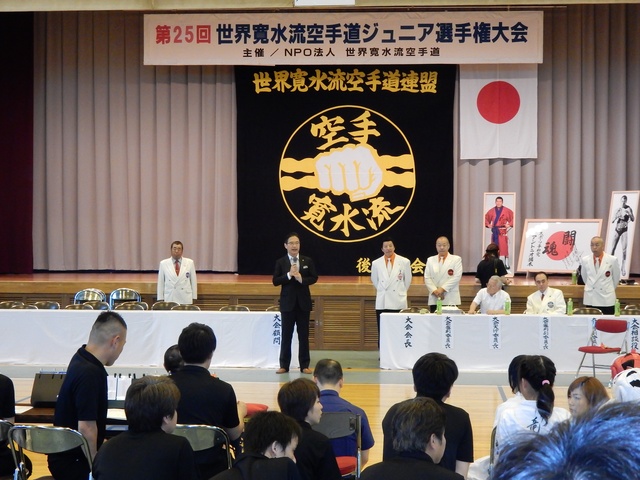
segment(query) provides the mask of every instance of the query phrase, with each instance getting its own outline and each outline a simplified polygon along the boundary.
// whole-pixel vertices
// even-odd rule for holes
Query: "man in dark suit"
[[[313,260],[309,257],[300,255],[300,240],[297,233],[291,232],[286,237],[284,246],[288,254],[277,260],[273,277],[273,286],[281,286],[280,305],[282,320],[282,331],[280,357],[280,367],[276,373],[281,374],[288,372],[291,359],[291,342],[295,325],[297,329],[299,344],[299,362],[301,373],[311,374],[309,346],[309,323],[312,304],[309,286],[317,282],[318,278]]]

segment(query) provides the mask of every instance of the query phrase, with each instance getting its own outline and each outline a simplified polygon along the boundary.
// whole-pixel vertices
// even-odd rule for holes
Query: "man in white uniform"
[[[620,267],[617,258],[604,252],[604,240],[597,236],[592,238],[590,244],[592,253],[581,258],[581,274],[585,284],[584,291],[583,303],[585,307],[594,307],[599,309],[605,314],[614,314],[614,306],[616,298],[616,288],[619,283],[621,275]]]
[[[475,297],[468,312],[470,314],[474,314],[479,306],[481,314],[497,315],[505,313],[505,301],[511,301],[509,294],[502,289],[503,284],[499,276],[496,275],[491,277],[487,283],[487,287],[480,290]]]
[[[443,236],[436,239],[436,249],[438,254],[428,258],[425,268],[424,279],[429,295],[428,302],[431,312],[435,311],[438,298],[442,300],[442,305],[453,305],[457,306],[461,304],[459,285],[462,274],[462,264],[461,257],[449,253],[450,245],[449,240]]]
[[[384,312],[398,312],[402,309],[407,308],[407,293],[412,281],[412,273],[409,259],[396,254],[393,240],[389,237],[383,239],[382,248],[383,256],[377,259],[372,263],[371,272],[371,280],[376,289],[376,311],[378,334],[380,330],[380,315]],[[379,334],[378,336],[378,347],[379,345]]]
[[[192,304],[193,300],[197,299],[197,284],[196,271],[194,263],[190,258],[182,257],[183,249],[183,244],[179,241],[174,241],[171,245],[171,257],[160,261],[157,286],[157,301],[172,301],[181,304]]]
[[[535,282],[538,288],[538,290],[527,297],[527,304],[525,314],[566,314],[566,305],[563,293],[561,290],[549,287],[548,278],[546,272],[539,272],[535,277]]]

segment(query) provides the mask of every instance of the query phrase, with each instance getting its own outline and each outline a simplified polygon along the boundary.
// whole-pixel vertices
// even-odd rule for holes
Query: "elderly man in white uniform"
[[[502,289],[503,283],[499,276],[495,275],[488,280],[486,288],[480,290],[476,295],[472,303],[468,312],[470,314],[474,314],[479,307],[482,314],[496,315],[505,313],[505,302],[511,301],[509,294]]]
[[[616,298],[616,289],[621,277],[620,267],[617,258],[604,252],[604,240],[600,237],[596,236],[591,239],[590,245],[592,253],[581,258],[581,274],[585,284],[584,291],[583,303],[585,307],[594,307],[599,309],[605,314],[614,314],[614,306]]]
[[[371,280],[376,290],[376,304],[375,302],[378,332],[380,331],[380,315],[384,312],[397,312],[407,307],[407,293],[412,281],[412,273],[409,259],[396,254],[393,240],[389,237],[383,239],[382,248],[383,256],[373,261],[371,268]]]
[[[462,274],[462,264],[461,257],[449,253],[450,244],[448,238],[443,236],[436,239],[436,249],[438,254],[428,258],[425,268],[424,279],[429,295],[428,302],[431,312],[435,311],[438,298],[441,300],[443,305],[460,305],[461,301],[459,289],[459,285]]]
[[[159,267],[157,287],[157,301],[172,301],[181,304],[192,304],[193,300],[197,299],[197,280],[194,262],[190,258],[182,257],[183,249],[183,244],[179,241],[174,241],[171,245],[171,257],[161,261]]]
[[[527,296],[527,305],[524,314],[566,314],[566,305],[563,293],[561,290],[549,287],[548,278],[546,272],[539,272],[535,277],[535,283],[539,290]]]

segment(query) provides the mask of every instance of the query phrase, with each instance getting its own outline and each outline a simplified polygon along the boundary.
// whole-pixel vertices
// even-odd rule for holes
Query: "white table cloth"
[[[380,338],[380,367],[384,369],[411,369],[418,358],[428,352],[441,352],[453,359],[461,371],[506,371],[513,357],[521,354],[544,355],[550,358],[555,364],[558,372],[576,372],[583,354],[578,351],[579,346],[587,345],[594,318],[587,315],[560,316],[516,315],[452,315],[383,313],[381,317]],[[631,316],[603,316],[599,318],[618,318],[628,320],[630,326],[627,336],[629,348],[638,348],[639,320]],[[604,335],[598,338],[598,344],[602,342],[609,346],[619,346],[620,342],[614,339],[614,335]],[[616,356],[610,355],[611,362]]]

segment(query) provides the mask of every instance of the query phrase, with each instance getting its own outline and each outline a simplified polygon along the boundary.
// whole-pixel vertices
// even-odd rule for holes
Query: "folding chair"
[[[141,298],[140,294],[135,290],[128,288],[118,288],[111,292],[109,298],[109,302],[111,309],[114,309],[116,304],[131,301],[140,302]]]
[[[356,479],[360,479],[361,469],[361,415],[349,412],[327,412],[322,414],[320,423],[312,426],[314,430],[324,434],[330,439],[340,438],[355,435],[356,443],[356,453],[355,457],[349,456],[337,456],[336,459],[341,475],[346,476],[354,475]]]
[[[247,312],[250,311],[249,307],[242,305],[227,305],[220,308],[220,311],[243,311]]]
[[[225,430],[219,427],[206,425],[194,425],[178,424],[172,434],[187,438],[194,452],[211,448],[217,446],[223,446],[226,452],[227,464],[227,468],[232,468],[231,442]]]
[[[79,432],[70,428],[60,427],[25,425],[16,425],[9,430],[9,442],[11,449],[14,462],[18,471],[18,480],[27,480],[27,473],[24,467],[24,450],[42,454],[49,454],[65,452],[74,448],[80,447],[87,461],[87,463],[90,473],[92,467],[91,456],[88,444],[84,436]]]
[[[576,315],[603,315],[603,312],[599,309],[592,307],[580,307],[582,308],[577,308],[573,310],[573,314]]]
[[[58,302],[54,301],[38,301],[33,304],[39,309],[60,309],[60,305]]]
[[[146,302],[136,301],[129,301],[125,302],[117,303],[114,310],[148,310],[148,305]]]
[[[157,301],[152,305],[151,309],[154,310],[170,310],[174,307],[178,305],[178,303],[177,302],[167,301]]]
[[[172,311],[176,310],[195,311],[200,311],[200,310],[199,306],[192,304],[180,304],[171,308]]]
[[[585,346],[579,347],[578,350],[584,353],[575,377],[579,376],[581,368],[590,366],[583,364],[588,353],[592,355],[592,362],[593,376],[596,377],[595,368],[610,370],[612,364],[596,364],[595,359],[595,355],[604,354],[617,354],[626,353],[627,349],[627,337],[628,324],[626,320],[597,319],[594,324],[592,331],[589,338],[590,344]],[[599,333],[619,334],[623,334],[623,338],[620,347],[609,347],[603,344],[599,338]]]
[[[83,303],[87,301],[97,300],[102,301],[106,301],[106,294],[101,290],[94,288],[88,288],[79,291],[75,294],[74,299],[74,303],[77,304]]]
[[[88,305],[92,307],[95,310],[110,310],[110,304],[105,301],[95,300],[85,301],[84,305]]]

